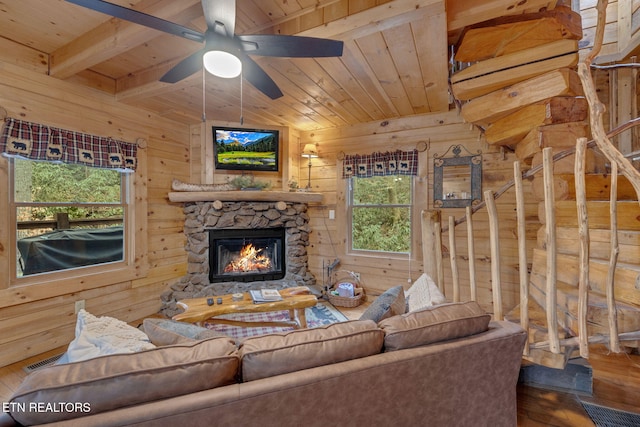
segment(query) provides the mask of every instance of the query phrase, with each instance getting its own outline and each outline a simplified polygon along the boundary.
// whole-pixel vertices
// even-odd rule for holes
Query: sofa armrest
[[[15,427],[20,426],[8,413],[2,412],[0,414],[0,427]]]

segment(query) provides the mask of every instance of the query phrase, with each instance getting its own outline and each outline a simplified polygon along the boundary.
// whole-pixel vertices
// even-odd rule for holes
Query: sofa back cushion
[[[249,381],[358,358],[380,353],[383,344],[384,334],[372,320],[361,321],[357,320],[337,323],[317,328],[297,330],[286,333],[273,334],[245,339],[240,347],[242,381]]]
[[[475,301],[463,303],[452,303],[431,307],[382,320],[378,325],[385,331],[384,347],[386,351],[391,351],[420,346],[436,342],[459,338],[487,331],[491,316],[483,311]]]
[[[235,342],[228,338],[214,338],[207,340],[147,350],[136,353],[102,356],[84,361],[41,368],[28,375],[11,398],[11,416],[21,424],[29,425],[70,419],[123,407],[236,383],[239,361]],[[33,405],[34,401],[61,410],[49,411]],[[64,402],[74,403],[77,407],[59,407]]]

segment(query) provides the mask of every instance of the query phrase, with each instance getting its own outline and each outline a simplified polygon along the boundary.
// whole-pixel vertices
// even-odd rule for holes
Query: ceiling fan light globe
[[[203,63],[204,67],[209,73],[222,78],[234,78],[240,75],[242,68],[242,64],[239,58],[228,52],[216,50],[206,52],[203,56]]]

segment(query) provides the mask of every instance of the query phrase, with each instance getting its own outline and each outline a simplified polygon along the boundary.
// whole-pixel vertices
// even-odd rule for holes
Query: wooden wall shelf
[[[171,202],[182,202],[221,201],[279,201],[304,203],[321,202],[323,198],[323,193],[276,191],[181,191],[177,192],[169,192],[168,197]]]

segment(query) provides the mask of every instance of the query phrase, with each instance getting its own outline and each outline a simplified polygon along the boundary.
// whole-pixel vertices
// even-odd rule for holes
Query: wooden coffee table
[[[292,326],[297,329],[307,327],[305,312],[305,308],[317,305],[317,299],[306,286],[283,289],[279,291],[283,299],[278,301],[262,303],[254,303],[249,293],[244,293],[242,300],[234,301],[231,294],[225,295],[181,300],[176,303],[186,310],[182,313],[173,316],[173,320],[194,323],[200,325],[204,322],[224,324],[247,327],[264,326]],[[224,314],[269,312],[289,310],[290,321],[253,322],[223,319],[216,317]],[[215,304],[211,305],[206,304],[209,298],[213,298]],[[217,303],[221,297],[222,304]]]

